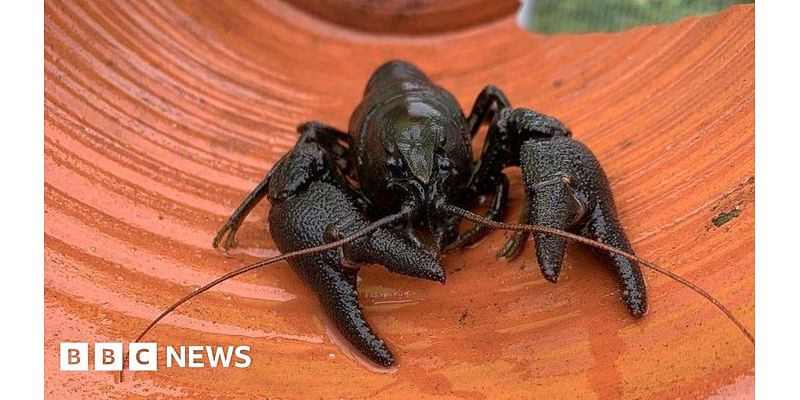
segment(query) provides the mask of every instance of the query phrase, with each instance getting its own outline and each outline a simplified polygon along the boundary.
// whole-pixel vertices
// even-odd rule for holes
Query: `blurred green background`
[[[525,0],[519,22],[530,30],[542,33],[616,31],[627,29],[635,26],[668,22],[688,16],[715,13],[734,4],[753,3],[753,1],[719,0],[605,0],[601,1],[589,0]]]

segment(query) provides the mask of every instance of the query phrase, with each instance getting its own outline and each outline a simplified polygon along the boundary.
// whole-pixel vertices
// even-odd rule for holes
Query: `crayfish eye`
[[[452,164],[449,159],[448,159],[444,157],[440,157],[438,160],[438,166],[440,170],[441,171],[446,172],[451,170],[452,168]]]
[[[402,162],[397,158],[393,157],[389,157],[386,161],[386,166],[389,172],[394,176],[403,176],[403,166]]]

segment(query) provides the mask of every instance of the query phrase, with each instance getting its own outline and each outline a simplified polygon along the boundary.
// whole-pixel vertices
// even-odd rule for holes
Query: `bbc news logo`
[[[175,367],[186,368],[224,367],[247,368],[251,363],[250,346],[178,346],[165,346],[165,368]],[[93,347],[93,369],[97,371],[122,371],[125,357],[123,343],[114,342],[110,343],[95,343]],[[128,343],[127,369],[131,371],[156,371],[158,367],[158,357],[159,347],[157,343]],[[60,370],[65,371],[89,371],[90,361],[89,342],[61,342],[60,347]]]

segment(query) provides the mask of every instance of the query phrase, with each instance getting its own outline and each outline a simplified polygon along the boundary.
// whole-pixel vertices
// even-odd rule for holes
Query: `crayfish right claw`
[[[527,223],[573,232],[632,254],[633,250],[618,220],[615,205],[608,180],[598,160],[584,144],[573,139],[568,135],[563,135],[531,137],[523,142],[520,149],[520,164],[522,168],[529,210]],[[647,309],[645,283],[638,264],[621,256],[604,252],[600,255],[605,258],[620,284],[623,299],[632,315],[637,318],[643,316]],[[544,233],[535,233],[536,253],[543,276],[551,282],[556,282],[560,273],[567,243],[564,238]],[[505,245],[504,252],[513,254],[516,249],[516,242]]]

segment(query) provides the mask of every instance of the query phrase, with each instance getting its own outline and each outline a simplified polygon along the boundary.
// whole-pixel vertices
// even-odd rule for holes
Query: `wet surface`
[[[754,200],[746,177],[754,176],[754,7],[742,5],[717,15],[613,34],[538,36],[517,30],[511,17],[451,33],[410,37],[369,35],[319,21],[281,2],[263,0],[226,5],[213,1],[149,3],[53,2],[45,3],[45,394],[52,398],[232,397],[331,398],[432,397],[472,399],[517,397],[582,398],[740,398],[753,396],[754,348],[712,305],[682,286],[646,271],[651,306],[648,315],[639,321],[629,318],[612,275],[588,249],[569,245],[560,282],[549,284],[539,273],[531,245],[512,263],[494,258],[507,233],[496,232],[473,248],[452,253],[443,260],[449,274],[446,285],[392,275],[377,265],[363,269],[359,282],[360,296],[367,318],[393,349],[399,362],[394,371],[375,371],[354,358],[332,333],[315,298],[284,262],[225,283],[178,309],[147,336],[161,345],[250,345],[253,362],[248,369],[165,369],[130,374],[118,385],[112,372],[58,372],[59,341],[130,341],[161,309],[219,274],[277,252],[264,219],[269,205],[261,203],[239,231],[239,249],[226,256],[210,246],[217,228],[296,139],[295,125],[313,119],[344,128],[373,68],[390,58],[405,58],[420,66],[468,108],[484,84],[503,87],[512,103],[557,116],[601,159],[615,193],[620,218],[638,254],[697,283],[729,307],[752,331],[754,327]],[[523,196],[519,170],[508,170],[512,186],[509,221],[517,220]],[[739,205],[741,214],[718,229],[707,229],[712,218]]]

